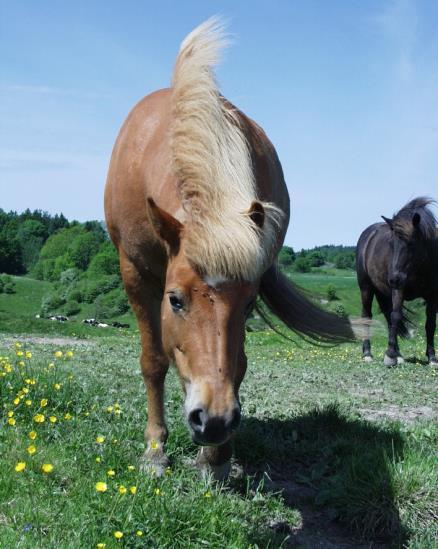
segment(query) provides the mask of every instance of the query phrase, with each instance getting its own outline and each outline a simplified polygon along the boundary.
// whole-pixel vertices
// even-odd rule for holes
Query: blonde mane
[[[209,276],[254,280],[270,266],[283,212],[271,203],[262,203],[265,213],[263,228],[259,229],[248,214],[251,205],[257,198],[250,149],[241,126],[238,113],[220,94],[212,71],[226,42],[223,26],[218,18],[211,18],[192,31],[182,43],[173,74],[172,89],[172,119],[171,136],[173,169],[178,182],[178,188],[183,207],[188,217],[184,239],[184,249],[188,259]]]

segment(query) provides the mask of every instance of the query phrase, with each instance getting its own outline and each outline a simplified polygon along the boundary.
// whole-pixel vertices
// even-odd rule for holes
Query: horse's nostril
[[[229,427],[233,432],[239,426],[241,418],[241,413],[239,408],[235,408],[233,414]]]
[[[203,424],[203,418],[204,412],[202,408],[192,410],[189,414],[188,419],[189,423],[194,430],[198,431],[202,430]]]

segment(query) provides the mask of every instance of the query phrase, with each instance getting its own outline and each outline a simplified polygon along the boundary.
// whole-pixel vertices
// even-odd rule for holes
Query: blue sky
[[[132,106],[144,95],[169,84],[172,68],[181,41],[196,25],[215,13],[225,17],[234,40],[217,72],[223,94],[263,126],[277,149],[291,196],[291,223],[285,242],[298,249],[326,243],[354,244],[365,226],[395,211],[415,195],[425,194],[438,198],[438,4],[435,0],[345,1],[302,1],[284,0],[151,2],[127,0],[61,2],[42,0],[0,1],[0,50],[2,54],[0,88],[0,208],[18,210],[40,208],[81,220],[103,218],[102,195],[110,153],[119,128]]]

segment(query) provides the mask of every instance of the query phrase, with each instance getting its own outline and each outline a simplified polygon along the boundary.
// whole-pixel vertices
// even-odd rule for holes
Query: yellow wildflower
[[[28,451],[29,455],[31,455],[35,454],[36,450],[36,449],[35,445],[31,445],[27,448],[27,453]]]
[[[122,495],[126,494],[127,490],[127,489],[124,485],[120,485],[118,489],[118,492]]]
[[[158,496],[161,494],[161,490],[159,488],[155,488],[154,490],[154,494]]]
[[[45,397],[44,399],[41,399],[40,404],[41,407],[46,407],[48,403],[48,401]]]
[[[96,549],[103,549],[107,546],[106,545],[105,543],[97,543],[96,547],[98,548]]]
[[[114,533],[114,537],[117,539],[121,539],[123,537],[123,533],[120,531],[115,531]]]
[[[137,530],[136,533],[137,536],[139,537],[143,536],[143,531],[139,530]]]
[[[14,413],[14,411],[8,411],[7,415],[8,415],[9,418],[13,417]]]
[[[133,471],[135,470],[135,466],[133,465],[128,465],[127,469],[129,470],[127,471]]]
[[[100,444],[101,444],[105,441],[105,437],[101,436],[97,436],[96,438],[96,442]]]
[[[16,355],[20,357],[24,355],[23,351],[18,351],[17,350]]]
[[[54,384],[54,389],[56,390],[60,390],[61,388],[61,384],[57,383]]]
[[[15,471],[18,472],[22,472],[26,467],[26,463],[24,462],[18,462],[15,466]]]
[[[156,440],[152,439],[150,442],[150,449],[154,450],[158,448],[158,444]]]
[[[35,440],[37,437],[37,433],[34,431],[30,431],[28,435],[31,440]]]
[[[27,400],[26,398],[25,403],[27,406],[31,406],[32,402],[32,400],[28,399]]]
[[[45,420],[45,416],[42,414],[37,413],[33,418],[33,421],[37,423],[43,423]]]
[[[67,420],[67,421],[72,419],[72,415],[70,413],[66,413],[64,416],[64,419]]]
[[[204,493],[204,497],[207,498],[211,498],[212,496],[211,497],[211,492],[208,491]]]
[[[29,359],[32,358],[32,353],[30,351],[26,351],[25,356],[27,356],[25,357]]]
[[[10,426],[14,426],[16,424],[16,420],[13,418],[9,418],[7,421],[7,422]]]
[[[57,358],[61,358],[63,355],[62,351],[56,351],[54,354],[55,357]]]
[[[48,463],[44,463],[41,468],[44,473],[47,474],[51,473],[53,471],[54,467],[52,464]]]
[[[106,410],[109,414],[110,413],[114,410],[113,406],[108,406]]]
[[[137,492],[137,487],[135,486],[131,486],[129,489],[130,493],[133,495],[135,495]]]
[[[13,402],[14,405],[18,405],[20,401],[20,400],[19,398],[15,398]]]
[[[57,421],[57,417],[55,416],[50,416],[49,419],[51,423],[56,423]]]
[[[104,482],[97,482],[95,486],[96,491],[101,492],[105,492],[107,489],[107,484]]]
[[[107,475],[110,477],[114,477],[115,475],[115,471],[111,469],[107,471]]]
[[[99,463],[101,462],[101,457],[99,456],[98,455],[95,459],[96,462]]]
[[[74,354],[73,351],[70,350],[66,352],[66,356],[69,358],[73,357]]]

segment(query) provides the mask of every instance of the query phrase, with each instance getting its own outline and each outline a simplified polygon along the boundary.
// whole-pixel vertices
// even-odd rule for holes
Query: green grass
[[[436,457],[438,430],[430,415],[438,406],[437,370],[423,363],[425,340],[420,336],[402,344],[403,353],[413,361],[390,370],[382,365],[385,336],[374,337],[375,363],[362,364],[359,344],[327,349],[289,343],[270,331],[247,334],[248,371],[241,392],[244,420],[235,441],[235,462],[242,471],[222,486],[201,479],[192,465],[197,449],[190,440],[182,416],[183,397],[175,371],[169,374],[165,401],[170,435],[168,445],[171,467],[163,479],[149,478],[138,473],[138,461],[144,449],[143,432],[146,420],[146,402],[138,364],[139,344],[138,331],[97,330],[87,327],[64,347],[51,344],[49,336],[36,342],[27,338],[30,334],[42,334],[69,335],[66,325],[31,319],[26,337],[12,338],[12,329],[0,337],[0,495],[0,547],[92,547],[104,542],[107,547],[279,547],[300,532],[299,544],[306,546],[306,528],[312,530],[312,519],[324,529],[329,523],[327,516],[342,530],[347,546],[356,547],[362,539],[382,541],[396,547],[433,547],[438,541],[436,524],[438,476]],[[21,281],[16,295],[1,297],[0,309],[13,316],[12,300],[22,300],[15,326],[31,315],[23,292],[32,287],[34,303],[38,292],[45,290],[36,283]],[[313,275],[303,275],[302,284],[317,290],[327,283]],[[94,487],[99,480],[107,483],[107,491],[99,494]],[[40,470],[43,463],[51,463],[55,468],[47,475]],[[20,461],[26,462],[25,470],[17,473],[13,468]],[[46,421],[37,424],[33,419],[36,414],[43,413]],[[8,412],[14,412],[15,425],[8,425]],[[121,542],[114,539],[114,531],[124,532]],[[36,445],[36,454],[28,455],[29,444]],[[31,442],[27,433],[37,431],[37,438]],[[343,281],[330,276],[341,289]],[[29,350],[31,358],[16,355]],[[54,357],[56,350],[63,350],[63,357]],[[121,485],[127,488],[127,494],[118,493]],[[138,489],[134,496],[128,489],[134,485]],[[98,436],[106,438],[102,444],[95,441]],[[4,299],[12,297],[7,309]],[[350,299],[356,299],[351,285]],[[65,356],[70,348],[74,357]]]

